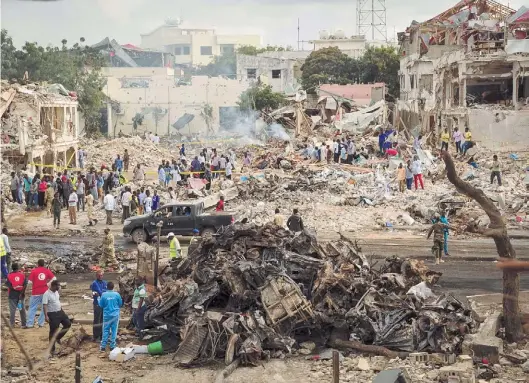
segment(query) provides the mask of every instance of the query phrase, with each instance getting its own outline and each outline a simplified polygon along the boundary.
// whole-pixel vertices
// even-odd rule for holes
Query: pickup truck
[[[203,202],[188,203],[175,203],[165,205],[151,213],[129,218],[125,220],[123,228],[123,233],[125,237],[131,237],[135,243],[145,242],[157,235],[157,223],[162,221],[161,235],[166,236],[171,232],[177,235],[192,236],[194,229],[198,229],[201,235],[210,234],[214,234],[220,227],[229,225],[234,222],[234,216],[228,213],[221,212],[205,213]]]

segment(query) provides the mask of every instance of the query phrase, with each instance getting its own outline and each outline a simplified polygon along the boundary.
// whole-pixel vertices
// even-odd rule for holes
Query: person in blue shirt
[[[100,348],[100,352],[105,352],[107,343],[110,336],[110,350],[114,349],[116,345],[117,332],[120,318],[120,310],[123,304],[122,298],[117,292],[113,291],[114,286],[113,282],[108,282],[107,287],[107,291],[103,293],[99,300],[99,305],[103,311],[103,325],[102,338]]]
[[[381,130],[381,131],[378,137],[379,143],[379,150],[382,154],[383,152],[383,148],[384,142],[385,142],[387,137],[384,131],[385,130]]]
[[[93,324],[93,341],[100,341],[102,336],[103,311],[99,305],[98,300],[107,290],[107,282],[103,280],[103,276],[104,272],[101,270],[96,273],[96,280],[93,281],[90,287],[92,292],[93,298],[93,309],[94,313]]]
[[[114,163],[115,167],[118,172],[121,172],[123,168],[123,160],[121,159],[119,154],[118,154],[116,159]]]
[[[152,210],[154,211],[158,209],[160,201],[160,197],[157,193],[157,190],[154,190],[154,194],[152,198]]]
[[[448,227],[445,227],[443,231],[444,238],[444,252],[445,256],[449,256],[448,247],[448,236],[449,234]],[[448,226],[449,224],[448,220],[445,213],[443,212],[440,217],[440,222]]]
[[[185,148],[184,144],[182,144],[180,150],[180,154],[181,156],[185,156]]]

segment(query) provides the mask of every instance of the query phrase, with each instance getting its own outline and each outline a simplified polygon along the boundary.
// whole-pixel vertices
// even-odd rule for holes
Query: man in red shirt
[[[220,198],[218,202],[217,201],[216,209],[217,213],[219,211],[224,211],[224,196],[220,196]]]
[[[30,284],[32,282],[32,294],[29,303],[29,310],[27,322],[27,327],[33,327],[37,309],[40,307],[41,311],[38,320],[38,326],[43,328],[45,319],[44,313],[42,307],[42,299],[43,295],[48,289],[48,283],[56,279],[53,273],[48,268],[44,267],[44,259],[39,259],[37,263],[38,267],[32,270],[28,279]]]
[[[6,284],[8,288],[8,295],[10,318],[10,324],[13,328],[15,324],[15,315],[20,302],[21,303],[20,314],[21,324],[21,328],[26,328],[26,311],[24,305],[24,296],[27,284],[27,279],[23,272],[19,271],[19,267],[18,263],[12,263],[12,272],[8,274]]]

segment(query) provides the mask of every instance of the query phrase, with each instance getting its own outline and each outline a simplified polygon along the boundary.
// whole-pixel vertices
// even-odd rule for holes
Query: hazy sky
[[[218,33],[253,33],[262,35],[264,44],[297,46],[297,18],[301,21],[300,34],[302,41],[317,38],[319,30],[343,29],[347,35],[356,34],[356,1],[352,0],[151,0],[61,0],[57,1],[1,0],[1,28],[6,28],[18,47],[26,41],[36,41],[44,45],[50,44],[59,45],[62,39],[66,38],[70,45],[84,36],[87,44],[93,44],[108,36],[115,39],[121,44],[131,43],[140,45],[140,33],[147,33],[164,23],[164,19],[181,17],[184,21],[183,27],[197,27],[216,28]],[[408,0],[404,1],[386,0],[388,38],[394,38],[394,31],[400,32],[414,20],[423,21],[430,18],[454,5],[458,0]],[[523,0],[513,0],[509,5],[517,10],[523,4]]]

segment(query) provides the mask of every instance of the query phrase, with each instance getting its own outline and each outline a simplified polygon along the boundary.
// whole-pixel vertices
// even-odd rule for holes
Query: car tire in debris
[[[148,236],[144,229],[142,228],[138,228],[134,230],[131,235],[133,240],[136,244],[138,244],[142,242],[146,242],[148,238]]]

